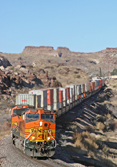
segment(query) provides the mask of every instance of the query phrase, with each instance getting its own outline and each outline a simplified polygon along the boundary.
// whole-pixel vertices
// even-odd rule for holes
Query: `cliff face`
[[[23,51],[23,53],[26,52],[24,53],[28,52],[32,52],[35,53],[33,52],[37,53],[38,52],[39,54],[40,50],[42,52],[43,51],[44,52],[48,52],[59,53],[60,54],[62,52],[70,52],[70,50],[68,48],[64,47],[58,47],[57,50],[54,50],[53,47],[49,46],[41,46],[37,47],[33,46],[26,46]]]
[[[53,47],[47,46],[41,46],[37,47],[33,46],[26,46],[23,51],[24,52],[34,52],[47,51],[48,52],[49,51],[53,51],[54,50]]]
[[[111,52],[116,51],[117,51],[117,48],[111,48],[107,47],[106,50],[107,51],[113,51]]]
[[[66,54],[70,54],[72,52],[68,49],[70,48],[64,47],[58,47],[57,50],[54,50],[54,48],[50,46],[41,46],[37,47],[33,46],[26,46],[23,51],[22,53],[25,53],[23,54],[28,53],[26,54],[31,53],[39,54],[43,52],[44,53],[49,53],[53,56],[58,57],[66,56]]]

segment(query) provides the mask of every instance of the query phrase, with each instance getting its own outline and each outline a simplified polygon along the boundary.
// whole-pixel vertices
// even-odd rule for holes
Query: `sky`
[[[68,47],[71,51],[80,52],[96,52],[102,50],[107,48],[105,47],[117,47],[117,0],[0,0],[0,52],[7,53],[21,53],[26,46],[53,46],[55,50],[59,47]]]

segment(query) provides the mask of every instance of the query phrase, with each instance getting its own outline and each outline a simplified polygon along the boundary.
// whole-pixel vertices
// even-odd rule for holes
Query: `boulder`
[[[7,66],[11,66],[10,62],[5,58],[2,56],[0,56],[0,66],[3,66],[5,69]]]
[[[0,68],[3,72],[5,70],[4,66],[0,66]]]
[[[28,73],[30,71],[28,69],[21,67],[19,70],[24,73]]]

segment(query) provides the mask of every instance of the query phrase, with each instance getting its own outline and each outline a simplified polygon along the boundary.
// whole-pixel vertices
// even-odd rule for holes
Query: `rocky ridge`
[[[114,68],[117,68],[117,48],[107,48],[103,50],[97,52],[93,52],[87,53],[70,51],[70,49],[66,47],[58,47],[55,51],[53,47],[47,46],[41,46],[37,47],[33,46],[26,46],[22,52],[18,54],[0,53],[0,55],[5,57],[9,60],[11,64],[15,66],[19,64],[31,65],[34,62],[36,62],[37,66],[41,62],[45,63],[47,67],[48,61],[59,63],[63,63],[67,66],[75,68],[78,68],[86,72],[92,76],[99,75],[99,70],[101,67],[102,72],[102,75],[108,75],[109,70],[110,71],[113,71]]]

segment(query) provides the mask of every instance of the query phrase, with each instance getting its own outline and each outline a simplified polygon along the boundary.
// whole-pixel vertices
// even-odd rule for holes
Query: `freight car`
[[[26,154],[32,157],[50,157],[54,155],[56,146],[55,133],[56,126],[55,119],[71,109],[85,99],[96,93],[98,91],[104,86],[105,82],[105,78],[103,78],[88,83],[84,83],[79,85],[67,85],[66,87],[62,88],[51,88],[35,90],[31,90],[28,94],[18,94],[16,97],[16,105],[12,110],[12,119],[11,132],[12,140],[14,145],[21,150]]]

